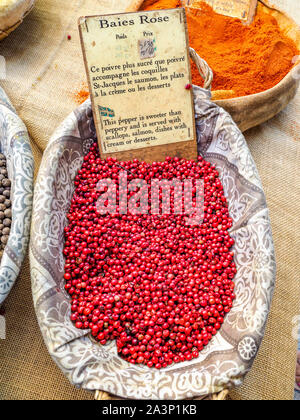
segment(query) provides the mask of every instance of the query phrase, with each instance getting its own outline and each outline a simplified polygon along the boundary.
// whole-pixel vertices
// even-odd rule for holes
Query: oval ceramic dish
[[[215,100],[214,102],[228,111],[234,120],[242,131],[252,128],[265,122],[272,118],[284,109],[296,94],[300,81],[300,55],[294,59],[294,67],[279,84],[272,88],[260,93],[231,99]],[[278,22],[280,27],[284,34],[294,40],[300,52],[300,28],[291,18],[284,13],[268,5],[268,2],[259,0],[258,7],[262,8],[265,12],[270,14],[275,17]],[[144,2],[143,0],[133,0],[127,10],[129,12],[133,12],[139,10]]]
[[[227,113],[211,101],[209,91],[194,87],[198,148],[199,153],[218,168],[234,223],[231,234],[235,239],[235,260],[238,270],[235,280],[237,299],[222,328],[197,359],[160,370],[129,364],[117,355],[115,342],[102,347],[90,337],[89,332],[76,329],[70,319],[69,295],[64,291],[64,259],[63,255],[64,237],[64,228],[67,224],[66,216],[74,190],[74,179],[83,162],[85,156],[96,137],[90,101],[86,102],[73,112],[53,135],[44,154],[36,184],[30,249],[32,288],[36,313],[45,342],[52,357],[69,380],[78,387],[93,391],[100,390],[106,393],[97,393],[97,398],[109,398],[107,393],[129,399],[174,399],[201,398],[221,392],[226,396],[226,390],[235,385],[240,385],[251,367],[263,337],[275,282],[275,258],[268,209],[257,170],[244,138],[240,131]]]
[[[0,263],[0,305],[2,304],[10,291],[19,273],[26,251],[29,240],[33,193],[33,170],[34,164],[28,134],[25,126],[16,113],[3,90],[0,87],[0,151],[6,156],[8,175],[11,182],[12,222],[10,236]]]
[[[2,0],[0,3],[0,40],[5,38],[12,32],[22,23],[24,19],[31,11],[34,6],[35,0]]]

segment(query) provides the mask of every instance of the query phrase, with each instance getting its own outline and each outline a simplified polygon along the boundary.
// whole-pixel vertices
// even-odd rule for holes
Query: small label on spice
[[[130,157],[135,157],[147,160],[157,160],[171,154],[189,158],[197,157],[196,138],[192,90],[185,89],[186,85],[191,83],[191,76],[185,9],[175,9],[173,10],[154,11],[87,17],[81,18],[79,24],[83,50],[91,94],[95,123],[102,157],[114,156],[124,159],[129,156],[126,152],[134,150]],[[185,145],[187,152],[179,150]]]
[[[215,12],[227,16],[240,19],[250,24],[252,21],[255,15],[258,0],[203,0],[213,8]],[[197,8],[202,3],[198,0],[187,0],[186,4],[191,7]]]

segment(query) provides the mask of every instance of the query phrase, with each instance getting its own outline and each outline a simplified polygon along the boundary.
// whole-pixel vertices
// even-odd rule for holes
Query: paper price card
[[[101,156],[115,156],[122,159],[136,157],[147,161],[163,159],[166,155],[181,156],[187,158],[196,158],[197,153],[192,90],[187,88],[191,81],[191,76],[185,10],[181,9],[155,11],[87,17],[80,18],[79,25],[86,68],[88,76],[95,120]]]

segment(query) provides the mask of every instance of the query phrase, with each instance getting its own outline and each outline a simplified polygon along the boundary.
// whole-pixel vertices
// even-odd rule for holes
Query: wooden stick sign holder
[[[185,9],[177,9],[85,17],[79,18],[79,27],[85,64],[87,73],[101,158],[114,157],[121,161],[136,159],[148,162],[162,161],[168,156],[176,156],[191,159],[197,159],[196,134],[187,29]]]

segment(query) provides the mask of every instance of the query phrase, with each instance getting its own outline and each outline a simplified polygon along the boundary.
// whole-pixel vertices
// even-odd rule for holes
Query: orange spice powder
[[[88,86],[83,84],[81,88],[75,92],[74,97],[74,101],[75,99],[76,103],[80,105],[81,104],[86,101],[89,97],[89,91]]]
[[[206,60],[214,73],[213,90],[222,90],[233,91],[225,98],[243,96],[261,92],[273,87],[281,81],[293,67],[293,58],[300,53],[294,42],[283,34],[276,19],[272,16],[266,13],[259,7],[255,18],[252,24],[247,26],[239,20],[228,17],[215,13],[212,8],[200,0],[197,5],[201,9],[193,9],[187,8],[187,19],[190,44],[202,58]],[[181,7],[181,0],[146,0],[143,7],[144,10],[163,9]],[[192,63],[192,76],[194,84],[202,85],[202,80],[195,65]]]

